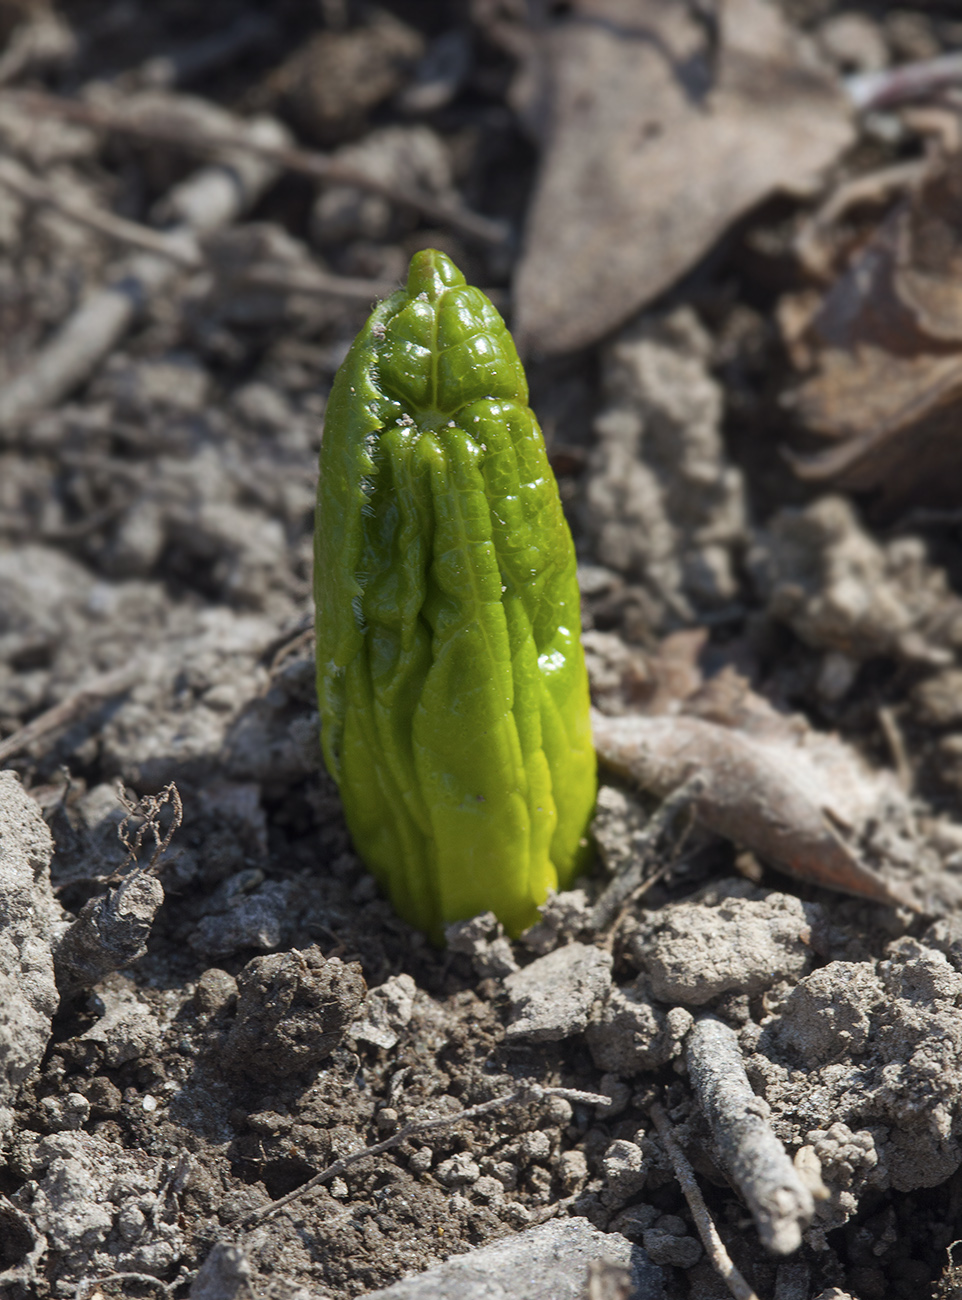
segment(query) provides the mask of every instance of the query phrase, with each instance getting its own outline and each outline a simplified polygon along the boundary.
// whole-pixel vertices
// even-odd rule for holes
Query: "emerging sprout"
[[[550,888],[566,888],[576,871],[597,789],[573,547],[515,346],[495,307],[440,251],[428,250],[413,257],[406,286],[376,307],[334,379],[322,444],[315,544],[318,680],[324,761],[338,784],[355,846],[402,917],[440,941],[444,924],[491,909],[513,935],[532,923]]]

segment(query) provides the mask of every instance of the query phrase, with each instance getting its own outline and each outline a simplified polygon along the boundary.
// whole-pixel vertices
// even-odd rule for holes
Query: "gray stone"
[[[600,1069],[629,1077],[640,1073],[657,1069],[681,1054],[683,1039],[693,1023],[691,1014],[684,1008],[676,1007],[667,1012],[652,1001],[647,979],[642,975],[629,986],[613,988],[607,1000],[587,1029],[586,1036],[594,1062]]]
[[[733,599],[738,587],[732,558],[746,535],[746,515],[741,471],[729,464],[720,432],[723,394],[708,370],[709,340],[690,309],[684,307],[665,316],[648,316],[621,331],[605,352],[603,378],[605,405],[595,422],[595,438],[584,489],[583,519],[599,562],[629,579],[641,580],[661,611],[684,616],[693,608],[716,608]]]
[[[155,915],[164,900],[164,890],[159,880],[148,871],[134,870],[120,884],[105,895],[89,900],[75,921],[66,932],[54,952],[57,984],[65,999],[84,989],[91,988],[108,974],[128,966],[144,955]]]
[[[787,508],[777,512],[764,530],[757,530],[747,556],[747,566],[772,620],[788,624],[802,641],[817,649],[840,652],[859,662],[878,656],[891,656],[910,661],[947,665],[952,657],[942,643],[957,611],[957,600],[948,587],[945,572],[928,564],[924,545],[919,538],[899,537],[882,546],[862,528],[852,503],[839,496],[823,496],[803,509]]]
[[[118,972],[105,978],[91,997],[90,1008],[98,1013],[98,1020],[78,1038],[79,1042],[95,1045],[102,1057],[103,1064],[115,1069],[131,1060],[136,1060],[163,1050],[164,1031],[161,1022],[148,1002],[140,997],[134,983]]]
[[[52,839],[36,802],[24,791],[15,773],[0,771],[0,1105],[12,1101],[17,1089],[39,1065],[50,1035],[51,1019],[59,1005],[51,950],[63,928],[62,915],[50,888],[49,865],[53,850]]]
[[[248,1297],[251,1293],[252,1268],[242,1247],[219,1242],[211,1251],[192,1282],[190,1290],[190,1300],[233,1300],[237,1297]]]
[[[361,1300],[580,1300],[584,1292],[589,1264],[599,1259],[629,1267],[633,1300],[664,1300],[662,1271],[651,1263],[644,1251],[616,1233],[603,1234],[581,1217],[551,1221],[450,1260],[419,1275],[367,1295]]]
[[[608,1203],[617,1204],[625,1201],[643,1188],[646,1178],[646,1173],[643,1150],[636,1143],[625,1139],[617,1139],[608,1146],[602,1161],[602,1168],[607,1186],[605,1195]]]
[[[603,950],[580,943],[573,943],[549,953],[507,978],[504,983],[511,1002],[511,1018],[506,1030],[507,1041],[557,1041],[584,1031],[596,1003],[607,996],[611,986],[612,956]]]
[[[677,1235],[661,1226],[657,1225],[644,1231],[642,1237],[645,1249],[653,1261],[659,1264],[686,1269],[697,1263],[702,1254],[702,1247],[696,1239],[687,1235]]]
[[[476,973],[481,978],[502,978],[518,970],[518,964],[514,957],[510,942],[505,935],[503,928],[493,912],[485,912],[465,921],[452,923],[445,927],[445,937],[449,950],[470,956]]]
[[[279,947],[290,928],[291,902],[293,887],[290,881],[266,880],[250,893],[239,887],[232,893],[229,889],[234,880],[248,876],[246,871],[222,885],[210,902],[210,912],[201,919],[188,936],[189,945],[204,959],[220,960],[246,948],[271,949]]]
[[[82,1132],[61,1132],[44,1138],[37,1147],[36,1161],[45,1173],[37,1178],[29,1209],[35,1232],[46,1240],[47,1251],[55,1258],[58,1279],[75,1284],[81,1277],[120,1271],[138,1271],[162,1276],[174,1268],[184,1251],[180,1197],[190,1166],[189,1157],[166,1161],[134,1149],[125,1149],[101,1136]]]
[[[823,915],[820,906],[774,891],[757,898],[722,897],[714,907],[694,901],[670,905],[651,915],[632,938],[632,955],[649,974],[652,996],[662,1002],[701,1005],[729,991],[743,992],[753,996],[769,988],[780,979],[796,980],[810,971],[813,960],[812,930],[820,924]]]
[[[591,910],[584,890],[578,889],[556,893],[550,893],[547,901],[538,908],[542,920],[521,934],[521,942],[539,956],[544,955],[562,943],[573,940],[587,928],[590,922]]]
[[[403,974],[398,976],[392,976],[383,984],[369,991],[363,1009],[361,1017],[349,1027],[348,1036],[389,1051],[397,1044],[401,1031],[411,1022],[417,985],[410,975]]]
[[[467,1186],[477,1182],[481,1173],[480,1168],[467,1152],[460,1152],[439,1164],[435,1171],[435,1177],[445,1186],[453,1188],[461,1186]]]

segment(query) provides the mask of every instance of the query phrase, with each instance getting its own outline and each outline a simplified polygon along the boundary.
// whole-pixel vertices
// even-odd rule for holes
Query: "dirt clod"
[[[344,964],[336,957],[326,959],[316,946],[302,950],[253,958],[239,973],[236,1018],[225,1043],[223,1060],[225,1067],[266,1081],[317,1067],[334,1050],[360,1006],[364,993],[364,983],[357,963]]]

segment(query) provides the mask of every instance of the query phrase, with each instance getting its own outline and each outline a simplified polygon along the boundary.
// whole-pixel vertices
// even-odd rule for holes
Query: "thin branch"
[[[902,730],[894,710],[888,706],[880,706],[877,711],[877,716],[894,764],[898,783],[901,790],[907,794],[911,794],[914,781],[913,770]]]
[[[334,275],[315,268],[264,264],[254,264],[233,282],[240,287],[271,290],[282,293],[300,294],[309,297],[337,297],[370,303],[388,296],[398,288],[398,283]]]
[[[39,180],[10,158],[1,158],[0,163],[0,183],[30,204],[48,207],[59,214],[116,242],[163,256],[189,269],[196,269],[202,261],[195,241],[188,234],[168,235],[91,205],[67,198],[59,191]]]
[[[0,157],[0,183],[29,204],[47,207],[61,215],[119,244],[168,258],[186,269],[198,269],[205,261],[196,240],[186,231],[171,235],[116,215],[107,210],[67,198],[58,190],[35,177],[12,159]],[[240,282],[244,286],[314,297],[334,297],[370,302],[387,297],[398,287],[396,282],[339,276],[309,266],[297,267],[254,265],[243,272]]]
[[[159,1288],[168,1298],[172,1293],[172,1286],[156,1276],[138,1272],[116,1272],[101,1277],[82,1279],[76,1286],[74,1295],[76,1300],[86,1300],[90,1293],[91,1288],[117,1281],[133,1281],[150,1284]]]
[[[286,1206],[322,1184],[340,1175],[356,1162],[382,1153],[391,1149],[411,1137],[466,1121],[474,1120],[501,1108],[515,1104],[532,1104],[551,1097],[557,1097],[576,1103],[598,1107],[610,1106],[612,1100],[606,1096],[574,1089],[525,1085],[511,1093],[503,1095],[452,1114],[428,1120],[411,1122],[383,1141],[339,1159],[315,1175],[300,1187],[267,1206],[254,1212],[242,1221],[241,1229],[248,1230],[258,1225]]]
[[[728,1025],[710,1015],[703,1015],[686,1038],[686,1062],[692,1087],[710,1129],[718,1164],[745,1200],[764,1246],[775,1254],[790,1255],[802,1245],[802,1234],[815,1216],[814,1194],[800,1176],[792,1160],[772,1126],[768,1110],[751,1088],[736,1034]]]
[[[962,53],[955,52],[930,59],[898,65],[881,71],[856,74],[844,79],[845,89],[855,109],[862,112],[872,111],[919,99],[930,97],[948,87],[962,83]]]
[[[662,1105],[656,1101],[651,1104],[649,1110],[674,1171],[693,1216],[698,1232],[711,1263],[725,1283],[735,1300],[759,1300],[757,1294],[733,1263],[711,1217],[695,1178],[694,1172],[679,1144],[670,1121]]]
[[[139,668],[138,663],[128,663],[96,678],[76,690],[59,703],[46,710],[23,727],[0,742],[0,764],[50,733],[61,729],[104,700],[128,689],[135,679]]]
[[[407,190],[373,176],[361,169],[325,154],[297,147],[267,144],[238,133],[193,128],[188,132],[172,113],[166,117],[160,112],[135,114],[121,103],[115,106],[86,103],[32,91],[6,91],[0,98],[17,104],[29,112],[57,117],[94,128],[196,151],[221,153],[241,150],[271,165],[327,183],[345,184],[378,194],[392,202],[413,208],[426,217],[452,227],[486,244],[504,245],[511,234],[506,223],[475,212],[456,201]]]

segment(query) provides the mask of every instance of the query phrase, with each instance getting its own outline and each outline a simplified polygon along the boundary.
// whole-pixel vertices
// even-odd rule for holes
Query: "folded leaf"
[[[513,934],[534,921],[549,889],[567,886],[575,871],[596,789],[573,545],[514,345],[497,311],[442,253],[426,250],[412,260],[407,286],[377,306],[334,380],[321,452],[315,566],[319,692],[324,760],[339,786],[354,844],[403,917],[439,938],[444,924],[491,910]]]

